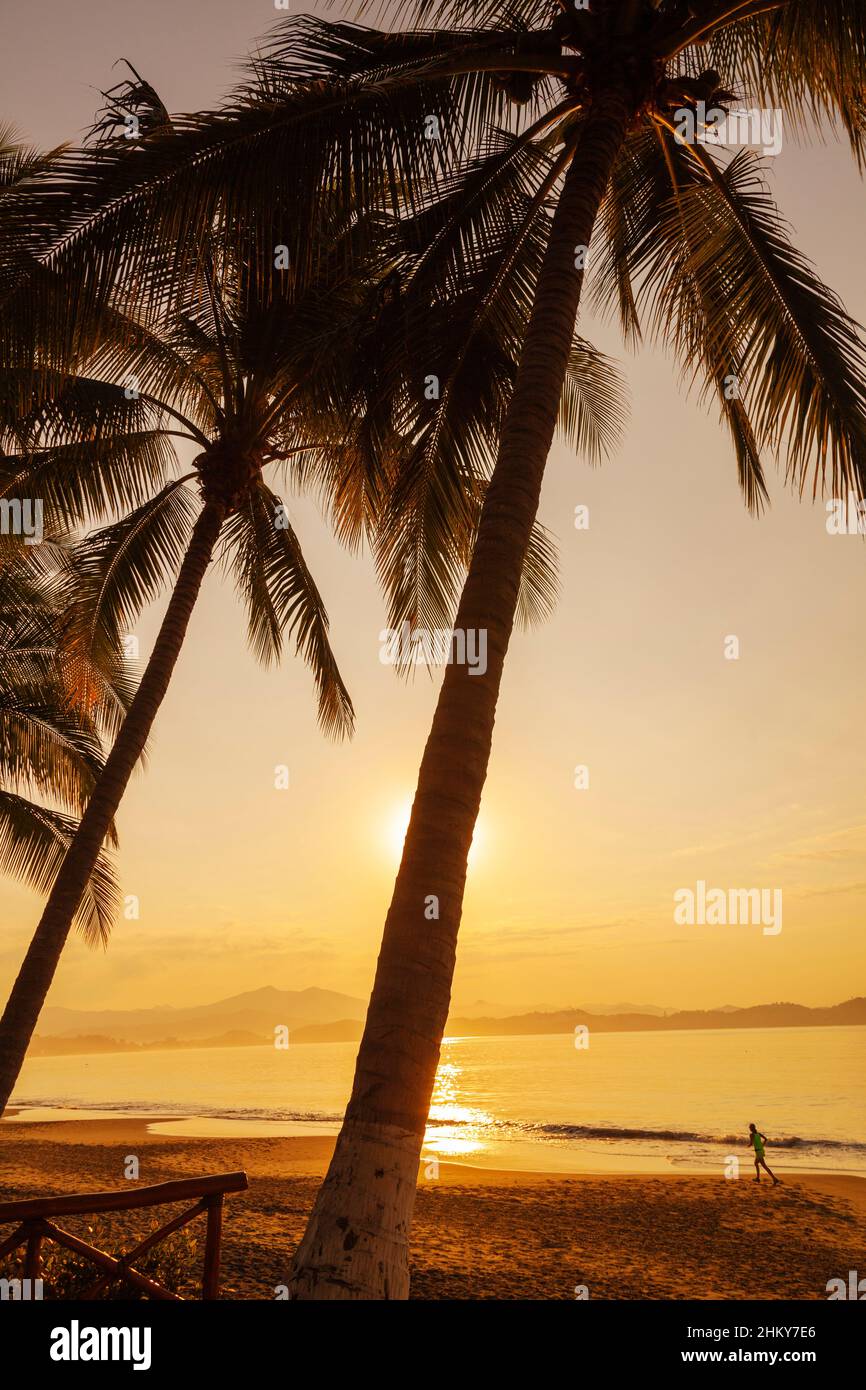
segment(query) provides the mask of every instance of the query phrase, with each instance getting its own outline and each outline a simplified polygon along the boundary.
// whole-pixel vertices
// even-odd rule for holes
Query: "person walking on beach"
[[[763,1168],[771,1177],[774,1185],[779,1185],[780,1181],[766,1164],[764,1146],[767,1141],[766,1137],[758,1131],[754,1123],[750,1123],[749,1127],[750,1133],[750,1144],[753,1148],[755,1156],[754,1160],[756,1172],[755,1181],[760,1183],[760,1169]]]

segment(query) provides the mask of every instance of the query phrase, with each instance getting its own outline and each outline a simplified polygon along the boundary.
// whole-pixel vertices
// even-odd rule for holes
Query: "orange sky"
[[[634,398],[628,441],[618,456],[595,472],[557,446],[545,486],[541,518],[560,538],[562,595],[554,621],[513,641],[497,722],[493,761],[466,902],[456,986],[459,1007],[481,999],[518,1005],[629,1001],[697,1007],[780,999],[827,1004],[863,991],[866,890],[866,751],[863,738],[865,553],[862,538],[827,536],[823,508],[794,501],[771,472],[773,507],[758,523],[740,503],[733,455],[716,421],[683,397],[675,369],[655,350],[624,358],[614,328],[583,321],[583,332],[624,359]],[[382,612],[369,561],[339,552],[310,503],[291,512],[331,614],[333,642],[356,705],[359,729],[352,745],[333,747],[316,730],[311,679],[296,661],[262,672],[246,650],[243,618],[232,593],[212,574],[152,740],[150,767],[132,786],[120,813],[122,886],[141,900],[141,920],[120,922],[107,955],[70,944],[51,995],[54,1004],[121,1007],[204,1001],[268,983],[291,989],[317,984],[364,995],[368,990],[396,861],[395,827],[410,800],[437,686],[422,674],[408,687],[378,660]],[[233,79],[230,63],[274,20],[271,5],[223,0],[99,0],[43,11],[27,0],[5,0],[0,39],[1,115],[42,145],[73,135],[86,124],[119,56],[128,56],[176,110],[211,104]],[[803,152],[787,147],[773,165],[780,203],[805,249],[861,322],[866,319],[863,189],[842,146]],[[672,894],[702,878],[713,886],[781,888],[784,930],[771,938],[755,926],[675,927]],[[33,894],[1,882],[0,993],[11,982],[39,912]],[[572,773],[579,762],[590,767],[590,789],[575,791]],[[273,768],[290,766],[290,790],[273,789]],[[577,504],[590,506],[590,530],[573,530]],[[740,637],[740,660],[723,659],[726,635]],[[138,629],[145,651],[157,618],[150,613]]]

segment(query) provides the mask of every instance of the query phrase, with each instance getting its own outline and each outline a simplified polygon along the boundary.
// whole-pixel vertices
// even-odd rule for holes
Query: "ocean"
[[[719,1171],[735,1157],[749,1166],[748,1125],[752,1120],[769,1139],[767,1158],[775,1172],[803,1170],[866,1174],[866,1027],[594,1034],[585,1050],[569,1034],[520,1037],[451,1037],[444,1042],[425,1146],[426,1156],[470,1165],[552,1172],[614,1172]],[[283,1051],[269,1046],[32,1058],[25,1063],[12,1104],[21,1107],[20,1120],[144,1115],[155,1133],[218,1136],[336,1134],[351,1084],[355,1043],[294,1045]]]

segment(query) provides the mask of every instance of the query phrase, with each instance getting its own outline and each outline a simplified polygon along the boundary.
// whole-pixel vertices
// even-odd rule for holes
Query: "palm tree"
[[[81,700],[82,670],[63,648],[63,548],[48,543],[38,561],[32,551],[25,563],[5,545],[0,561],[0,769],[4,784],[0,789],[0,869],[44,894],[50,889],[102,767],[102,738],[115,734],[133,692],[116,660],[108,671],[92,668],[85,673],[90,698]],[[111,863],[101,851],[83,895],[75,920],[89,944],[107,943],[119,895]],[[59,566],[44,570],[45,552],[53,549]],[[114,846],[117,839],[112,826],[107,839]]]
[[[353,311],[352,291],[341,284],[328,293],[323,284],[297,296],[270,259],[266,266],[250,239],[241,258],[218,247],[215,233],[170,320],[154,328],[114,305],[100,311],[101,341],[75,376],[49,372],[50,389],[26,412],[7,415],[3,492],[42,497],[51,525],[80,525],[110,513],[115,517],[76,546],[63,637],[63,652],[76,663],[98,663],[116,649],[142,607],[171,583],[171,596],[142,679],[66,854],[0,1022],[0,1110],[10,1094],[76,912],[131,774],[142,753],[171,677],[199,591],[218,543],[248,611],[250,642],[259,660],[277,660],[287,638],[314,671],[320,722],[328,735],[345,736],[352,729],[353,709],[328,641],[328,617],[289,519],[288,509],[264,479],[264,469],[281,462],[302,479],[305,454],[323,447],[321,419],[331,424],[347,314]],[[6,373],[6,405],[24,398],[34,376],[30,364]],[[177,438],[198,452],[184,473],[172,445]]]
[[[724,89],[740,85],[794,119],[831,112],[843,122],[858,158],[862,154],[866,36],[863,6],[843,0],[816,8],[796,0],[691,3],[595,0],[590,11],[541,3],[471,6],[452,0],[396,6],[422,23],[473,20],[480,29],[460,34],[379,35],[338,30],[329,47],[333,67],[382,82],[385,67],[406,82],[413,52],[424,51],[415,69],[428,82],[437,69],[473,80],[465,105],[483,105],[484,73],[530,109],[529,123],[510,140],[512,158],[533,139],[558,151],[542,190],[554,212],[512,394],[456,619],[458,629],[487,631],[488,669],[483,679],[456,665],[448,666],[424,754],[343,1128],[294,1264],[293,1295],[300,1298],[401,1298],[408,1294],[408,1238],[420,1152],[448,1009],[469,849],[487,772],[498,693],[547,456],[553,437],[593,231],[599,300],[617,306],[626,333],[638,337],[644,316],[717,400],[731,434],[746,502],[757,511],[766,497],[761,452],[783,455],[796,486],[864,487],[866,368],[858,330],[786,235],[754,158],[745,152],[723,161],[702,144],[675,139],[674,114],[686,105],[725,100]],[[488,184],[498,176],[502,155],[487,161]]]

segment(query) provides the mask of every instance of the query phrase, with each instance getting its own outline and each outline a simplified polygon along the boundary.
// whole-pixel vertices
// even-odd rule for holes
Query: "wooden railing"
[[[163,1183],[129,1190],[40,1198],[0,1204],[0,1223],[15,1221],[22,1223],[0,1246],[0,1258],[26,1245],[23,1277],[32,1281],[40,1278],[42,1241],[49,1240],[86,1258],[103,1272],[79,1297],[92,1300],[117,1279],[155,1299],[183,1301],[180,1296],[136,1269],[132,1263],[167,1237],[201,1215],[206,1215],[206,1233],[203,1264],[202,1299],[218,1299],[223,1200],[226,1194],[248,1189],[247,1174],[242,1171]],[[54,1224],[54,1217],[132,1210],[199,1198],[194,1205],[147,1236],[130,1251],[118,1257],[107,1254]]]

